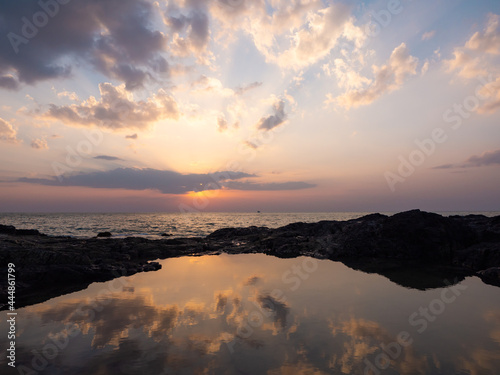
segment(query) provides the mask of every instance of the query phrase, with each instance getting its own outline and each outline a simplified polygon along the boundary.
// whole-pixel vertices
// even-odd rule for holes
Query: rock
[[[500,267],[492,267],[485,270],[477,272],[477,274],[485,283],[497,286],[500,286]]]
[[[109,232],[100,232],[99,234],[98,232],[97,238],[107,238],[112,237],[112,234]]]
[[[17,236],[46,236],[37,230],[31,229],[17,229],[13,226],[0,225],[0,234],[14,235]]]
[[[160,235],[163,237],[171,237],[172,235],[173,234],[163,233]]]
[[[396,283],[409,287],[422,289],[441,286],[442,278],[462,280],[465,276],[477,273],[485,283],[500,286],[500,217],[490,218],[478,215],[444,217],[436,214],[413,210],[390,216],[374,214],[347,221],[323,221],[316,223],[294,223],[280,228],[272,229],[264,227],[228,228],[218,230],[204,238],[167,238],[156,240],[141,238],[112,238],[105,241],[100,239],[113,236],[110,232],[99,233],[96,238],[84,239],[44,236],[36,230],[17,230],[14,226],[0,225],[0,267],[11,262],[16,264],[16,273],[20,281],[16,302],[18,307],[52,298],[66,292],[85,288],[90,282],[110,280],[116,277],[158,270],[162,266],[153,260],[188,255],[262,253],[284,258],[304,256],[341,261],[347,265],[365,272],[374,272],[384,275]],[[7,295],[7,278],[0,278],[0,299],[5,300]]]

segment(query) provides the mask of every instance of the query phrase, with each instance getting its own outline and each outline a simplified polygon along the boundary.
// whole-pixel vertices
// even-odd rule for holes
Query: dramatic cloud
[[[380,67],[376,66],[373,67],[374,76],[374,80],[367,88],[349,91],[334,99],[330,94],[326,103],[333,102],[347,109],[354,107],[354,108],[365,105],[368,105],[383,95],[399,89],[408,77],[416,74],[416,70],[418,62],[417,58],[410,55],[405,43],[402,44],[395,48],[386,64]]]
[[[458,164],[448,164],[437,166],[432,169],[446,169],[461,168],[476,167],[485,166],[500,165],[500,149],[492,151],[485,152],[480,155],[474,155],[467,159],[464,163]]]
[[[17,132],[10,123],[0,118],[0,140],[2,141],[11,142],[15,143],[18,142],[17,136]]]
[[[168,63],[161,55],[166,43],[166,38],[162,32],[152,29],[153,6],[151,2],[144,0],[87,0],[85,1],[73,1],[63,5],[52,1],[53,7],[39,5],[46,2],[4,2],[0,10],[0,34],[4,36],[0,41],[0,82],[0,86],[9,89],[16,88],[19,83],[34,84],[42,80],[67,77],[71,74],[71,66],[75,63],[89,65],[105,75],[125,82],[127,89],[134,89],[142,86],[151,74],[168,72]]]
[[[51,104],[49,110],[44,116],[73,124],[89,126],[96,125],[100,127],[116,130],[125,129],[144,129],[158,121],[166,119],[178,119],[180,114],[177,104],[174,98],[161,89],[157,93],[146,100],[134,101],[133,95],[126,91],[125,84],[117,87],[109,83],[103,83],[99,85],[101,97],[100,101],[93,97],[79,104],[75,104],[64,106],[59,106]]]
[[[60,179],[20,178],[19,182],[38,184],[52,186],[76,186],[96,188],[142,190],[152,189],[157,190],[165,194],[184,194],[190,192],[198,192],[208,190],[216,190],[224,187],[236,190],[292,190],[308,188],[315,185],[299,182],[273,183],[261,183],[257,184],[244,181],[240,182],[234,181],[257,176],[242,172],[225,171],[208,174],[181,174],[177,172],[151,169],[121,168],[110,171],[103,171],[64,176]]]
[[[93,158],[98,160],[115,161],[123,161],[125,160],[118,157],[111,156],[105,155],[98,155],[100,156],[96,156]]]
[[[49,149],[49,147],[46,140],[44,139],[34,139],[31,143],[31,147],[35,149],[41,150],[45,149]]]
[[[200,53],[206,52],[206,48],[210,39],[209,16],[203,3],[198,1],[187,1],[182,10],[177,6],[170,4],[164,14],[164,22],[170,29],[173,36],[170,45],[170,52],[174,55],[181,57],[186,57],[197,54],[200,59]],[[202,58],[200,62],[208,62]]]
[[[3,75],[5,76],[0,76],[0,88],[4,88],[10,90],[14,90],[19,88],[19,82],[11,75]]]
[[[261,118],[256,127],[260,130],[268,131],[280,125],[286,121],[285,105],[285,101],[281,100],[275,103],[273,107],[274,114],[266,117]]]

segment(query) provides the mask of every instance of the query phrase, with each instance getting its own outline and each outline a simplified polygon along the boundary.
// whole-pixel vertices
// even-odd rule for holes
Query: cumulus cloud
[[[374,79],[368,87],[356,90],[350,90],[334,99],[330,94],[327,103],[333,102],[347,109],[354,108],[365,105],[368,105],[383,95],[399,89],[409,76],[415,75],[418,62],[417,58],[410,55],[409,51],[404,42],[394,49],[387,63],[381,66],[373,66]]]
[[[45,149],[49,149],[49,147],[46,140],[44,139],[33,139],[31,143],[31,147],[35,149],[41,150]]]
[[[193,55],[197,56],[200,62],[200,54],[205,52],[210,39],[210,30],[209,26],[210,19],[204,3],[197,1],[185,2],[181,8],[171,3],[164,12],[164,22],[170,30],[172,34],[172,39],[170,45],[170,52],[174,55],[181,57],[185,57]]]
[[[183,174],[172,171],[132,168],[120,168],[115,170],[83,173],[65,176],[61,179],[22,178],[17,181],[21,182],[53,186],[76,186],[96,188],[140,190],[154,189],[166,194],[184,194],[190,192],[196,192],[219,189],[224,187],[236,190],[293,190],[307,188],[314,185],[299,182],[259,184],[243,181],[236,181],[245,178],[257,177],[255,175],[242,172],[224,171],[207,174]]]
[[[500,55],[500,34],[499,25],[500,15],[489,14],[484,30],[475,32],[469,39],[464,46],[455,48],[453,52],[453,58],[449,60],[445,60],[444,63],[449,72],[456,71],[458,75],[464,78],[474,78],[492,71],[492,62],[487,55]]]
[[[232,33],[234,29],[238,28],[249,34],[258,51],[265,57],[268,62],[274,63],[284,68],[299,69],[312,65],[325,58],[338,44],[341,38],[353,41],[356,46],[360,46],[366,38],[362,29],[354,25],[355,20],[351,15],[351,10],[348,6],[341,4],[332,4],[325,6],[321,0],[274,0],[270,2],[259,0],[253,0],[237,1],[239,6],[228,7],[225,0],[212,1],[211,11],[214,17]]]
[[[500,70],[498,67],[500,62],[499,58],[500,52],[500,15],[489,14],[485,25],[482,31],[475,32],[466,42],[463,46],[455,48],[453,52],[453,58],[444,61],[444,65],[449,72],[454,72],[460,77],[466,79],[475,79],[482,76],[488,76],[490,82],[483,86],[479,93],[485,102],[477,108],[477,112],[482,113],[488,113],[496,111],[500,106]]]
[[[333,75],[337,78],[338,86],[346,90],[359,89],[373,82],[368,78],[363,76],[352,67],[352,64],[348,64],[345,60],[341,59],[335,59],[332,66],[324,65],[323,69],[327,75]]]
[[[16,143],[18,142],[17,136],[17,132],[10,123],[5,120],[0,118],[0,140],[3,141],[7,142]]]
[[[500,20],[500,16],[493,14],[489,14],[487,23],[485,29],[481,32],[477,32],[469,39],[465,45],[465,47],[471,50],[475,50],[497,55],[500,54],[500,32],[499,28]]]
[[[87,0],[85,1],[73,1],[63,5],[58,5],[58,12],[50,18],[45,26],[30,31],[31,35],[23,31],[23,26],[32,21],[32,15],[43,10],[38,2],[4,2],[0,10],[0,34],[6,36],[0,39],[0,76],[0,87],[11,89],[17,87],[20,83],[33,84],[43,80],[68,77],[73,73],[71,66],[76,63],[90,66],[107,76],[121,80],[129,90],[141,87],[152,74],[168,72],[168,63],[161,55],[166,43],[165,34],[153,28],[153,4],[146,0]]]
[[[293,44],[279,59],[281,65],[293,65],[298,68],[310,65],[326,57],[335,46],[339,37],[341,36],[350,18],[350,11],[348,7],[341,5],[333,5],[329,7],[312,14],[308,18],[308,27],[300,29],[293,36]]]
[[[161,89],[157,93],[145,100],[135,101],[133,95],[127,91],[125,85],[114,86],[110,83],[101,83],[99,87],[101,98],[98,100],[92,96],[82,103],[63,106],[58,106],[52,103],[45,115],[47,117],[78,125],[90,126],[95,125],[100,127],[114,130],[129,129],[145,129],[156,122],[165,119],[178,119],[180,115],[178,106],[174,98]]]
[[[479,155],[474,155],[468,158],[465,162],[458,164],[448,164],[437,166],[432,169],[444,169],[463,168],[476,167],[487,166],[500,165],[500,149],[497,150],[484,152],[483,154]]]
[[[285,111],[285,100],[277,100],[273,106],[274,114],[266,117],[262,117],[257,124],[257,128],[260,130],[268,131],[284,123],[287,117]]]

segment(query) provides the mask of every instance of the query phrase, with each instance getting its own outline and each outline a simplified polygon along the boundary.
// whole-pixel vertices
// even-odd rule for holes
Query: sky
[[[0,212],[230,212],[399,211],[417,208],[432,211],[500,211],[500,1],[433,0],[336,1],[310,0],[42,0],[0,2]]]

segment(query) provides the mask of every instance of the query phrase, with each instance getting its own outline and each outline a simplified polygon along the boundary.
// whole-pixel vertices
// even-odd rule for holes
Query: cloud
[[[465,168],[487,166],[500,165],[500,149],[497,150],[484,152],[483,154],[479,155],[474,155],[470,157],[464,162],[460,164],[446,164],[434,167],[433,169],[444,169]]]
[[[34,139],[31,143],[31,147],[35,149],[41,150],[45,149],[49,149],[49,147],[46,140],[44,139]]]
[[[423,41],[432,39],[435,35],[436,31],[434,30],[430,31],[429,31],[422,34],[421,40]]]
[[[500,75],[494,81],[490,82],[485,85],[479,90],[479,94],[487,101],[477,109],[477,113],[492,113],[496,111],[496,110],[500,108]]]
[[[197,55],[199,61],[207,63],[199,54],[205,52],[210,39],[209,15],[203,2],[184,2],[182,9],[171,4],[164,13],[163,21],[169,27],[172,34],[172,40],[170,46],[170,51],[173,55],[181,57],[187,57],[191,55]]]
[[[273,107],[274,114],[266,117],[262,117],[257,124],[257,128],[260,130],[268,131],[280,125],[286,121],[285,104],[285,100],[276,101]]]
[[[156,73],[168,73],[168,64],[161,55],[166,43],[165,35],[152,27],[154,13],[152,3],[146,0],[87,0],[85,1],[73,1],[63,5],[56,3],[56,10],[52,9],[45,26],[37,28],[29,26],[35,14],[47,13],[36,1],[24,2],[4,2],[0,10],[0,34],[5,36],[0,40],[0,73],[9,78],[0,80],[0,87],[13,89],[21,83],[33,85],[40,81],[49,79],[66,78],[72,74],[72,66],[79,64],[90,66],[108,77],[121,80],[129,90],[141,87],[148,78]]]
[[[274,191],[297,190],[306,189],[316,187],[316,185],[304,182],[294,182],[272,183],[257,183],[249,182],[231,181],[224,184],[225,187],[236,190],[255,191]]]
[[[89,126],[95,125],[100,127],[114,130],[129,129],[146,129],[156,122],[165,119],[178,119],[180,115],[178,106],[174,98],[161,89],[155,94],[146,100],[134,101],[133,95],[126,91],[125,85],[114,86],[110,83],[101,83],[99,87],[101,98],[98,102],[97,98],[91,97],[82,103],[63,106],[58,106],[52,103],[44,116],[71,124]]]
[[[466,162],[473,166],[486,166],[500,164],[500,149],[498,150],[486,152],[478,156],[471,156]]]
[[[244,141],[243,144],[248,147],[255,150],[255,149],[259,148],[257,147],[259,146],[254,143],[249,141]]]
[[[10,90],[14,90],[19,88],[19,83],[15,78],[14,76],[10,75],[2,75],[4,76],[0,76],[0,88],[4,88]]]
[[[229,97],[234,96],[235,92],[231,89],[225,88],[220,80],[216,78],[203,75],[201,75],[198,79],[191,84],[193,89],[192,93],[208,93],[211,95],[217,94],[223,97]]]
[[[496,55],[500,54],[500,31],[498,28],[500,22],[500,16],[493,14],[489,14],[487,23],[485,28],[482,32],[478,32],[474,33],[472,37],[468,41],[464,46],[468,49]]]
[[[123,161],[125,160],[118,157],[111,156],[105,155],[98,155],[100,156],[96,156],[92,159],[102,160],[111,161]]]
[[[239,179],[257,177],[255,175],[242,172],[226,171],[204,174],[183,174],[172,171],[132,168],[119,168],[108,171],[102,171],[63,176],[63,179],[21,178],[17,182],[37,184],[51,186],[75,186],[97,188],[139,190],[146,190],[150,189],[157,190],[165,194],[184,194],[190,192],[196,192],[220,189],[224,187],[235,190],[254,190],[258,191],[269,190],[292,190],[308,188],[315,185],[299,182],[271,183],[255,183],[243,181],[236,183]]]
[[[78,96],[75,92],[63,91],[64,92],[57,93],[58,98],[61,98],[66,97],[73,101],[79,101],[79,97]]]
[[[337,46],[341,38],[353,41],[359,47],[366,38],[361,28],[354,25],[355,20],[351,15],[351,8],[342,4],[331,4],[327,6],[320,0],[274,0],[269,2],[260,0],[253,0],[235,1],[238,6],[230,7],[226,5],[234,1],[219,0],[211,2],[211,12],[213,16],[225,29],[227,35],[221,35],[230,41],[235,29],[241,30],[250,36],[257,50],[265,57],[266,61],[287,69],[300,69],[314,64],[327,57],[332,50]]]
[[[482,32],[477,31],[471,36],[464,46],[455,48],[453,52],[453,58],[449,60],[444,60],[444,64],[448,71],[457,71],[459,76],[465,78],[474,78],[478,76],[486,74],[493,71],[491,62],[488,58],[488,55],[500,55],[500,44],[499,15],[489,14],[486,24]]]
[[[126,135],[125,138],[128,139],[137,140],[138,138],[138,134],[135,133],[131,135]]]
[[[217,120],[217,125],[218,131],[223,132],[228,129],[228,124],[227,120],[226,120],[224,115],[223,114],[219,116]]]
[[[254,82],[245,86],[241,86],[236,89],[235,92],[236,95],[242,95],[248,91],[259,87],[263,85],[263,83],[261,82]]]
[[[373,66],[374,79],[370,85],[363,89],[355,90],[351,90],[335,98],[330,95],[326,102],[328,104],[332,102],[344,108],[348,109],[370,104],[383,95],[399,89],[408,77],[415,75],[418,62],[417,58],[410,55],[408,48],[403,43],[397,47],[392,52],[388,62],[384,65],[380,66]]]
[[[363,76],[359,73],[354,70],[351,64],[342,59],[335,59],[331,68],[328,64],[323,65],[323,70],[329,75],[333,74],[336,76],[339,87],[348,90],[359,89],[366,85],[370,84],[373,81],[368,78]]]
[[[342,35],[344,28],[350,17],[350,11],[348,7],[339,4],[328,7],[308,16],[308,27],[300,29],[293,36],[293,44],[291,48],[284,52],[280,58],[280,65],[293,65],[298,68],[310,65],[327,56],[331,50],[335,47],[338,38]]]
[[[17,139],[17,132],[9,122],[0,118],[0,140],[3,141],[7,142],[16,143],[20,141]]]
[[[484,85],[479,92],[485,102],[477,108],[477,113],[490,113],[494,112],[500,108],[500,72],[499,67],[500,62],[499,58],[500,52],[500,15],[489,14],[485,25],[482,31],[475,32],[467,41],[464,45],[453,50],[453,59],[445,60],[443,63],[448,72],[454,72],[460,77],[466,79],[476,79],[483,76],[488,76],[490,82]]]

